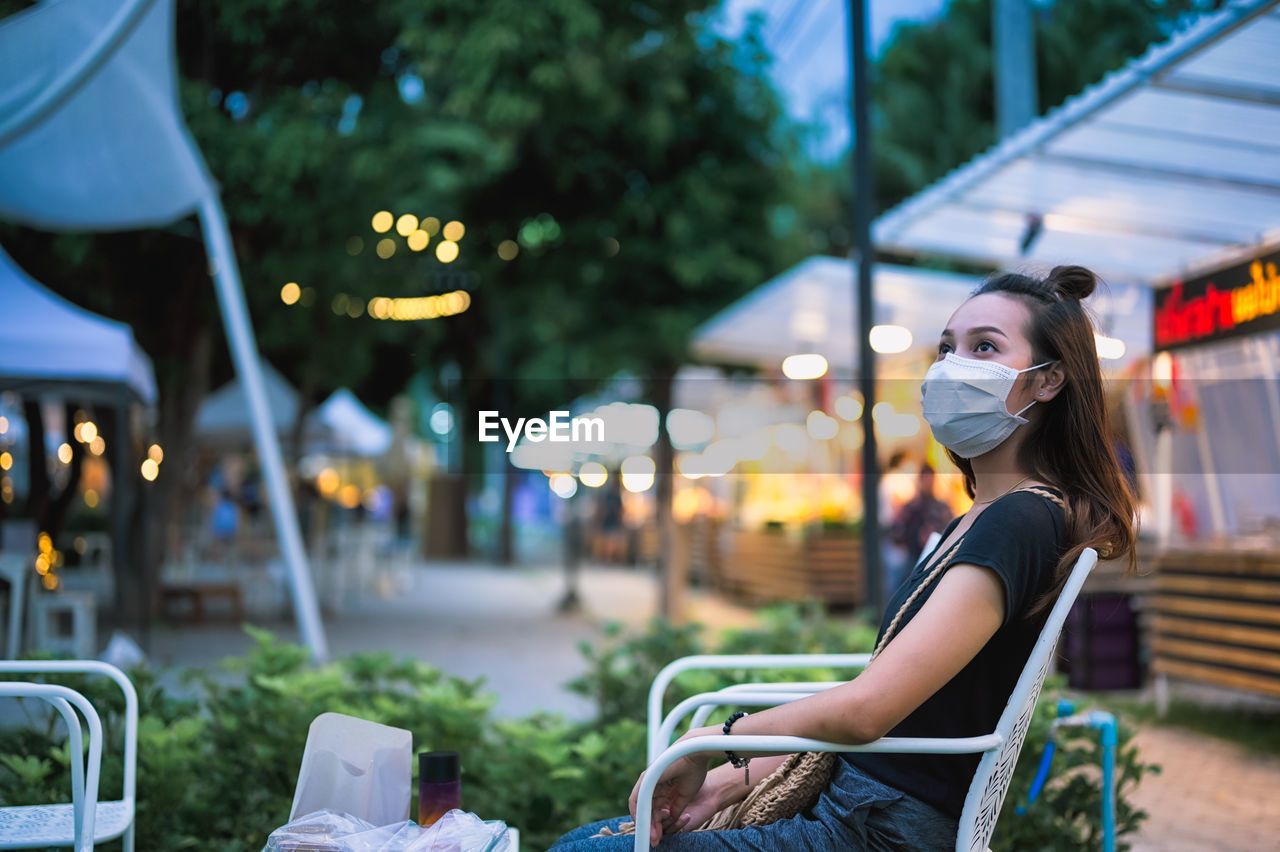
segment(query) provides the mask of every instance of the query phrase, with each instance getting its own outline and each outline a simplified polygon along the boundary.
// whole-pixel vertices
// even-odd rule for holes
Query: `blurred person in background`
[[[898,587],[905,578],[908,569],[919,560],[929,536],[944,529],[953,516],[949,507],[935,496],[935,472],[929,464],[925,462],[921,467],[916,483],[917,487],[916,493],[900,509],[889,530],[888,537],[891,542],[903,550],[903,559],[894,575],[889,576],[886,592],[890,592]]]
[[[895,450],[891,455],[881,474],[878,485],[878,507],[881,548],[881,562],[883,574],[883,589],[887,593],[895,589],[911,564],[906,548],[891,535],[892,527],[902,508],[916,493],[916,477],[907,471],[910,460],[908,453],[902,450]]]

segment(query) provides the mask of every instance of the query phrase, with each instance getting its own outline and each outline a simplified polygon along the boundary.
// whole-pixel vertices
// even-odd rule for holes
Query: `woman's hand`
[[[663,835],[679,832],[700,825],[718,809],[719,794],[710,784],[706,786],[708,755],[695,753],[680,758],[665,769],[654,789],[650,834],[650,845],[657,845]],[[636,815],[639,790],[644,778],[643,773],[635,785],[629,799],[629,807],[632,818]],[[699,728],[685,735],[680,741],[694,737],[721,733],[717,728]],[[637,824],[637,833],[643,828]]]
[[[655,786],[652,802],[651,823],[649,827],[650,845],[656,845],[664,835],[682,831],[691,825],[696,813],[707,809],[707,798],[715,798],[710,790],[702,791],[707,773],[707,761],[696,756],[685,756],[668,766]],[[635,785],[629,799],[629,807],[633,820],[636,815],[639,790],[645,776],[643,772]],[[644,830],[637,824],[636,832]]]

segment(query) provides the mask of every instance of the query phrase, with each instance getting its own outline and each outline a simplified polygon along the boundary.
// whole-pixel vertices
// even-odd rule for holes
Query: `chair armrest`
[[[770,707],[809,696],[813,692],[802,690],[787,692],[776,690],[749,691],[740,689],[728,688],[717,692],[703,693],[691,697],[681,702],[665,717],[659,730],[659,738],[657,742],[657,753],[668,747],[679,723],[692,709],[702,713],[703,722],[710,711],[718,706],[730,704],[737,706]],[[652,742],[649,749],[654,750]]]
[[[737,753],[750,752],[862,752],[930,754],[968,754],[993,751],[1004,744],[1004,736],[993,733],[981,736],[961,738],[919,738],[885,737],[866,744],[843,744],[792,736],[746,735],[732,737],[733,750]],[[700,737],[676,743],[663,751],[645,772],[637,794],[635,852],[648,852],[648,827],[652,818],[652,796],[658,780],[667,767],[682,757],[702,751],[722,751],[725,744],[716,737]]]
[[[93,837],[97,803],[103,735],[99,716],[89,701],[78,692],[65,686],[19,682],[0,682],[0,697],[37,698],[49,703],[62,715],[67,726],[72,749],[71,760],[74,823],[77,840]],[[87,777],[82,763],[80,720],[72,709],[72,705],[83,714],[89,729],[89,749]]]
[[[766,655],[696,655],[677,659],[663,668],[654,679],[649,692],[646,722],[650,762],[654,759],[660,738],[660,729],[662,722],[662,700],[666,689],[675,677],[686,671],[702,669],[750,668],[792,668],[815,667],[863,669],[870,661],[871,653],[852,654],[788,654]]]
[[[742,692],[768,692],[813,694],[845,683],[848,681],[828,681],[826,682],[762,682],[737,684],[722,688],[718,692],[728,696]],[[690,727],[698,727],[705,724],[707,719],[718,705],[708,703],[700,706],[695,710],[690,721]],[[664,746],[670,743],[669,734],[667,739],[661,741]],[[726,699],[725,705],[732,703]]]

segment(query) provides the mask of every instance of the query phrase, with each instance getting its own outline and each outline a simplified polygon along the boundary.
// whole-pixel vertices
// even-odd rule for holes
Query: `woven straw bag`
[[[836,754],[823,752],[807,752],[789,755],[777,769],[759,783],[743,801],[717,812],[703,825],[695,829],[699,831],[734,829],[755,825],[764,825],[791,818],[810,809],[815,805],[834,774],[838,758]],[[606,827],[597,836],[631,835],[636,831],[634,821],[628,821],[621,824],[616,832]]]

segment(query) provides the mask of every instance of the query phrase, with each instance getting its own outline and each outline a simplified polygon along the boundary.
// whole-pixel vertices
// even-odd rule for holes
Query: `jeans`
[[[656,849],[662,852],[787,852],[794,850],[905,850],[920,852],[954,849],[957,830],[956,821],[918,800],[867,776],[844,760],[838,760],[835,776],[811,811],[768,825],[732,830],[686,832],[664,836]],[[634,835],[592,838],[604,825],[614,829],[630,817],[618,817],[583,826],[560,837],[550,852],[625,852],[634,848]]]

